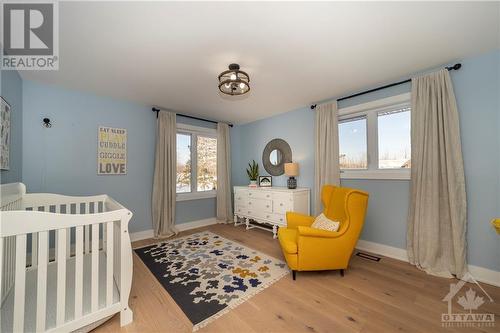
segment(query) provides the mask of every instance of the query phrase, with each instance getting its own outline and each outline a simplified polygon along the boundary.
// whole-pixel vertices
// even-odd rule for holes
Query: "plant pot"
[[[255,180],[250,180],[250,182],[249,186],[254,187],[258,186],[257,185],[257,181]]]

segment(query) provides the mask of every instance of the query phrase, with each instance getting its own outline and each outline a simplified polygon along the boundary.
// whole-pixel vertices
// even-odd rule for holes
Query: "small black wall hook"
[[[47,128],[51,128],[52,126],[51,122],[49,118],[43,118],[43,123],[42,125]]]

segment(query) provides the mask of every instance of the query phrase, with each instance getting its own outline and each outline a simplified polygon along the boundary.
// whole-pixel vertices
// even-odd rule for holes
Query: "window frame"
[[[215,198],[218,190],[200,191],[197,190],[197,174],[198,170],[197,166],[197,137],[200,136],[208,137],[217,139],[217,134],[216,129],[202,127],[180,123],[178,123],[177,126],[176,134],[186,134],[191,135],[191,191],[183,193],[176,193],[176,201],[185,201],[211,198]]]
[[[411,107],[411,93],[402,94],[344,108],[338,109],[338,120],[339,122],[366,116],[367,132],[366,136],[367,140],[367,169],[340,169],[340,179],[368,179],[391,180],[409,180],[411,176],[411,168],[391,169],[379,169],[378,132],[378,117],[379,113],[405,108]]]

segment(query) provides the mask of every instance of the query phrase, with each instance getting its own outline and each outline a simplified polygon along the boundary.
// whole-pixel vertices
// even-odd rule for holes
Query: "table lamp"
[[[287,185],[288,189],[296,189],[297,187],[297,180],[296,182],[295,176],[299,176],[299,168],[298,163],[290,162],[292,163],[285,163],[284,167],[285,171],[285,174],[290,177],[289,178],[287,182]]]

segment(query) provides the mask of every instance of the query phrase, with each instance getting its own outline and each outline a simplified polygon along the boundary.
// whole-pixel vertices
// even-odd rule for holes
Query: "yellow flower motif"
[[[248,269],[242,269],[238,267],[232,271],[233,273],[238,275],[242,278],[244,278],[248,276],[253,277],[257,277],[257,274],[254,273],[249,271]]]
[[[249,260],[253,262],[256,263],[260,260],[262,259],[258,256],[256,256],[252,259]]]
[[[265,272],[269,270],[270,269],[266,266],[263,266],[259,267],[258,271],[263,272]]]

